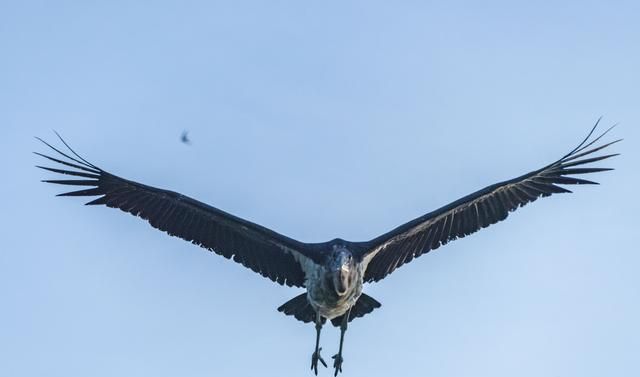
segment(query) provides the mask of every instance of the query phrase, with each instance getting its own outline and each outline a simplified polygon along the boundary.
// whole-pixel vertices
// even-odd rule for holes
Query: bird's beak
[[[348,287],[349,265],[344,265],[335,272],[333,281],[336,293],[340,296],[344,296],[347,292]]]

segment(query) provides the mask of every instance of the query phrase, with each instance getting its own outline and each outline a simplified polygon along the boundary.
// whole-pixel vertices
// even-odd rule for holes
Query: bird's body
[[[191,143],[191,141],[188,135],[189,132],[186,130],[185,129],[182,133],[180,138],[182,143],[187,144],[185,145],[190,145]]]
[[[278,310],[303,322],[314,322],[316,329],[316,346],[312,358],[312,368],[317,373],[318,361],[327,366],[320,354],[319,340],[321,327],[328,320],[341,329],[340,348],[334,359],[335,375],[342,370],[342,346],[348,322],[363,316],[380,307],[380,303],[363,292],[363,284],[379,281],[404,264],[455,239],[463,237],[503,220],[516,209],[536,200],[553,194],[571,192],[561,185],[578,185],[596,183],[573,176],[612,170],[608,168],[582,167],[616,155],[591,155],[620,140],[592,147],[608,130],[591,141],[595,126],[580,145],[555,162],[516,178],[488,186],[447,205],[408,222],[370,241],[354,242],[337,239],[323,243],[306,243],[295,240],[178,193],[149,186],[121,178],[105,171],[83,159],[61,139],[70,152],[65,153],[42,141],[61,156],[56,158],[36,153],[67,168],[39,167],[51,172],[76,177],[72,179],[44,181],[57,184],[86,187],[80,190],[65,193],[61,196],[98,196],[88,205],[104,205],[130,213],[147,221],[153,227],[193,243],[241,264],[279,284],[306,288],[306,292],[286,302]]]
[[[329,254],[327,263],[319,264],[312,263],[309,267],[305,268],[307,296],[312,308],[316,311],[323,317],[330,320],[341,316],[347,312],[356,302],[362,293],[363,285],[363,276],[364,272],[363,265],[354,263],[346,269],[336,257],[340,255],[347,255],[352,258],[350,251],[336,242],[332,247],[333,252]],[[337,289],[336,285],[342,285],[344,290]],[[344,282],[336,282],[344,279]]]

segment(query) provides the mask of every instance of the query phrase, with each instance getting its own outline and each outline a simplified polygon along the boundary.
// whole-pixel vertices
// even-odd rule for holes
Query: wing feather
[[[399,267],[408,262],[455,239],[464,237],[490,225],[506,219],[509,213],[541,197],[545,197],[558,193],[571,193],[561,185],[574,185],[599,184],[595,181],[574,177],[576,175],[595,173],[614,170],[610,168],[588,167],[581,166],[604,160],[619,154],[611,154],[596,156],[592,155],[620,141],[616,140],[597,146],[593,145],[614,127],[608,129],[596,138],[590,140],[598,124],[597,122],[588,135],[578,146],[558,160],[542,168],[516,178],[489,186],[428,214],[415,219],[368,242],[354,243],[364,251],[360,255],[366,266],[364,281],[369,282],[379,281]]]
[[[60,156],[53,157],[40,153],[35,153],[51,162],[57,163],[67,168],[36,166],[47,171],[68,176],[79,177],[83,179],[60,179],[44,180],[43,182],[67,186],[86,187],[80,190],[65,192],[58,196],[99,196],[85,204],[90,205],[104,205],[124,211],[148,221],[151,226],[172,235],[191,242],[241,264],[279,284],[302,287],[305,283],[305,275],[300,263],[303,259],[317,260],[319,257],[312,246],[284,236],[266,228],[237,217],[178,193],[149,186],[121,178],[105,171],[90,163],[75,153],[64,140],[60,138],[72,155],[63,152],[43,140],[37,138]]]

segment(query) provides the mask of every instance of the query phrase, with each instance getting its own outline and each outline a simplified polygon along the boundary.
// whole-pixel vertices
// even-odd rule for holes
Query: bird
[[[315,344],[311,359],[311,371],[317,375],[319,362],[326,368],[327,364],[321,355],[320,338],[322,327],[329,321],[341,330],[338,351],[333,357],[334,376],[342,372],[344,336],[349,323],[381,307],[380,302],[363,292],[364,284],[380,281],[400,267],[456,239],[464,237],[506,219],[511,212],[542,197],[572,192],[564,186],[598,183],[575,176],[614,170],[591,165],[619,154],[603,154],[602,150],[623,139],[614,140],[607,143],[599,142],[615,125],[595,137],[594,133],[600,122],[600,118],[584,139],[571,151],[548,165],[512,179],[493,184],[401,225],[371,240],[355,242],[337,238],[326,242],[308,243],[299,241],[176,192],[153,187],[114,175],[84,159],[56,132],[63,146],[57,148],[42,139],[36,138],[49,148],[49,154],[33,152],[55,167],[36,165],[50,173],[65,175],[72,179],[47,179],[42,182],[67,186],[79,186],[80,190],[61,193],[57,196],[93,197],[86,205],[99,205],[118,209],[145,220],[153,227],[202,247],[244,266],[280,285],[305,288],[305,292],[284,303],[277,310],[300,321],[315,324]]]
[[[191,145],[191,141],[188,136],[189,131],[185,130],[184,130],[181,135],[181,139],[180,137],[181,142],[187,145]]]

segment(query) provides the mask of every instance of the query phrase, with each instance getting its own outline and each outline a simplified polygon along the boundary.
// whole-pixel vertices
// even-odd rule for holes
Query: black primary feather
[[[306,258],[317,260],[323,257],[313,245],[302,243],[178,193],[149,186],[122,178],[107,172],[89,162],[78,154],[56,133],[70,153],[66,153],[39,138],[36,138],[59,155],[55,157],[36,152],[37,155],[69,168],[67,169],[42,166],[37,167],[55,173],[70,176],[80,177],[83,179],[51,179],[44,182],[68,186],[86,187],[80,190],[65,192],[58,196],[98,196],[86,205],[104,205],[124,211],[148,221],[150,225],[171,235],[184,239],[241,264],[279,284],[303,287],[305,275],[298,260]]]
[[[541,197],[545,197],[558,193],[571,193],[570,189],[561,186],[569,185],[598,184],[593,181],[573,176],[607,171],[614,169],[582,166],[607,159],[619,154],[593,155],[596,153],[620,141],[620,139],[597,146],[593,145],[616,126],[611,127],[595,138],[590,140],[600,121],[598,120],[587,136],[578,146],[558,160],[542,168],[510,180],[491,185],[443,207],[400,226],[393,230],[367,242],[356,243],[361,249],[360,257],[368,263],[363,281],[368,282],[379,281],[404,264],[455,239],[464,237],[490,225],[506,219],[509,213]]]

